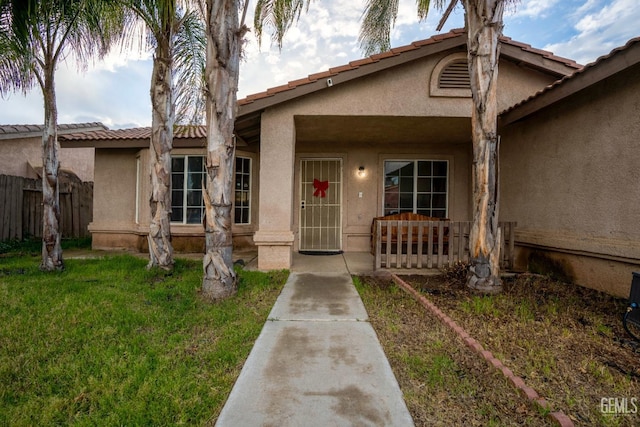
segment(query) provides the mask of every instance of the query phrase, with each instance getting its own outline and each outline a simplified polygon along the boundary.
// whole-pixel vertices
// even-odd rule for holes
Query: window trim
[[[385,167],[387,162],[410,162],[414,163],[413,188],[413,212],[416,213],[417,209],[417,196],[419,192],[417,191],[418,167],[417,162],[445,162],[447,166],[445,202],[445,216],[442,218],[449,218],[450,200],[450,194],[452,190],[451,179],[452,159],[435,157],[427,158],[420,157],[394,158],[383,158],[381,164],[382,170],[381,177],[382,181],[381,190],[381,214],[382,216],[386,215],[385,199],[386,193],[385,189],[386,173]]]
[[[249,187],[247,191],[248,195],[248,201],[249,203],[247,208],[248,214],[248,222],[235,222],[235,208],[236,210],[235,199],[236,201],[235,194],[236,190],[235,188],[237,171],[234,167],[234,186],[233,209],[234,218],[233,224],[240,226],[248,226],[252,224],[252,206],[253,204],[251,199],[253,191],[253,159],[248,156],[236,155],[236,159],[249,160],[248,181]],[[242,188],[240,191],[244,191]]]
[[[252,199],[253,195],[253,159],[251,156],[243,155],[236,155],[234,159],[233,186],[233,191],[232,204],[233,208],[232,215],[232,225],[237,226],[250,226],[252,223],[253,203]],[[247,181],[249,185],[249,189],[245,190],[248,194],[248,222],[235,223],[235,193],[236,175],[235,160],[237,159],[245,159],[249,161]],[[187,189],[183,187],[183,194],[181,204],[183,210],[182,221],[170,221],[171,225],[182,226],[193,226],[200,223],[190,223],[186,222],[186,211],[188,193]],[[187,179],[186,174],[189,172],[188,167],[188,158],[193,157],[199,157],[204,159],[205,156],[200,154],[179,154],[172,154],[171,158],[183,158],[185,163],[185,177],[184,181],[186,186]],[[173,206],[173,193],[171,187],[172,203]],[[204,202],[201,206],[204,207]],[[202,190],[206,191],[204,187]]]
[[[186,175],[189,173],[188,164],[188,159],[192,157],[199,157],[204,159],[204,156],[199,154],[172,154],[171,157],[172,162],[174,158],[181,158],[185,161],[184,172],[184,181],[182,200],[181,205],[183,209],[182,220],[180,221],[170,221],[171,225],[180,225],[191,226],[196,225],[201,223],[201,221],[197,223],[191,223],[187,222],[186,218],[187,212],[187,205],[188,189],[185,187],[188,180]],[[173,186],[171,186],[170,190],[172,206],[173,208]],[[202,201],[201,208],[204,208],[204,201]],[[174,173],[172,169],[171,175],[173,176]],[[205,191],[204,187],[201,191]],[[204,160],[203,162],[203,168],[204,166]]]
[[[138,225],[140,224],[140,206],[141,184],[141,176],[142,170],[141,163],[141,159],[140,155],[136,155],[136,177],[135,200],[135,224]]]

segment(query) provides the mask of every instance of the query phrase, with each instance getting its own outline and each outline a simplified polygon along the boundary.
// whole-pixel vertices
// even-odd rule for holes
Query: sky
[[[309,9],[287,33],[281,51],[272,41],[267,33],[259,43],[253,31],[248,34],[240,70],[238,99],[363,57],[357,40],[360,22],[365,4],[365,0],[313,0]],[[504,16],[504,35],[582,64],[590,63],[631,39],[640,36],[640,2],[636,0],[521,0],[509,3]],[[75,63],[70,60],[59,65],[56,75],[56,90],[59,123],[101,122],[112,129],[149,126],[151,122],[151,110],[149,93],[152,65],[151,52],[127,53],[115,48],[106,58],[89,65],[87,69],[79,71]],[[418,22],[415,0],[400,0],[399,12],[392,34],[391,47],[401,46],[438,34],[435,29],[443,13],[437,9],[430,10],[427,21]],[[41,91],[36,85],[26,96],[19,92],[0,98],[0,124],[42,124],[44,112]],[[464,26],[464,11],[459,2],[440,33]],[[255,0],[251,0],[247,23],[251,26]]]

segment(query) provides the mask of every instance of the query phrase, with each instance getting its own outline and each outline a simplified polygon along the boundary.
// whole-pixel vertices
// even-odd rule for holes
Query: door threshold
[[[316,255],[320,256],[337,255],[343,254],[343,250],[331,251],[309,251],[301,250],[297,253],[304,255]]]

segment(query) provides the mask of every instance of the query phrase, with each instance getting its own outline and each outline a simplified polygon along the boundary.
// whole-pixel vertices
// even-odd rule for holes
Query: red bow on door
[[[319,181],[318,179],[314,179],[313,185],[315,190],[314,194],[314,197],[318,197],[325,198],[326,196],[326,192],[329,186],[329,181]]]

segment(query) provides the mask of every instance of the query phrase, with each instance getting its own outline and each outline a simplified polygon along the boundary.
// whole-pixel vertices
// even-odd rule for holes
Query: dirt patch
[[[521,275],[504,281],[504,293],[494,296],[474,295],[460,280],[451,280],[444,276],[402,276],[404,280],[420,291],[475,338],[549,402],[554,410],[561,410],[578,425],[640,425],[640,397],[640,351],[637,344],[630,340],[623,329],[621,318],[626,308],[626,301],[600,292],[534,275]],[[386,280],[366,278],[367,282],[390,293],[393,286]],[[422,320],[412,326],[417,330],[423,328]],[[409,343],[415,338],[408,336]]]

